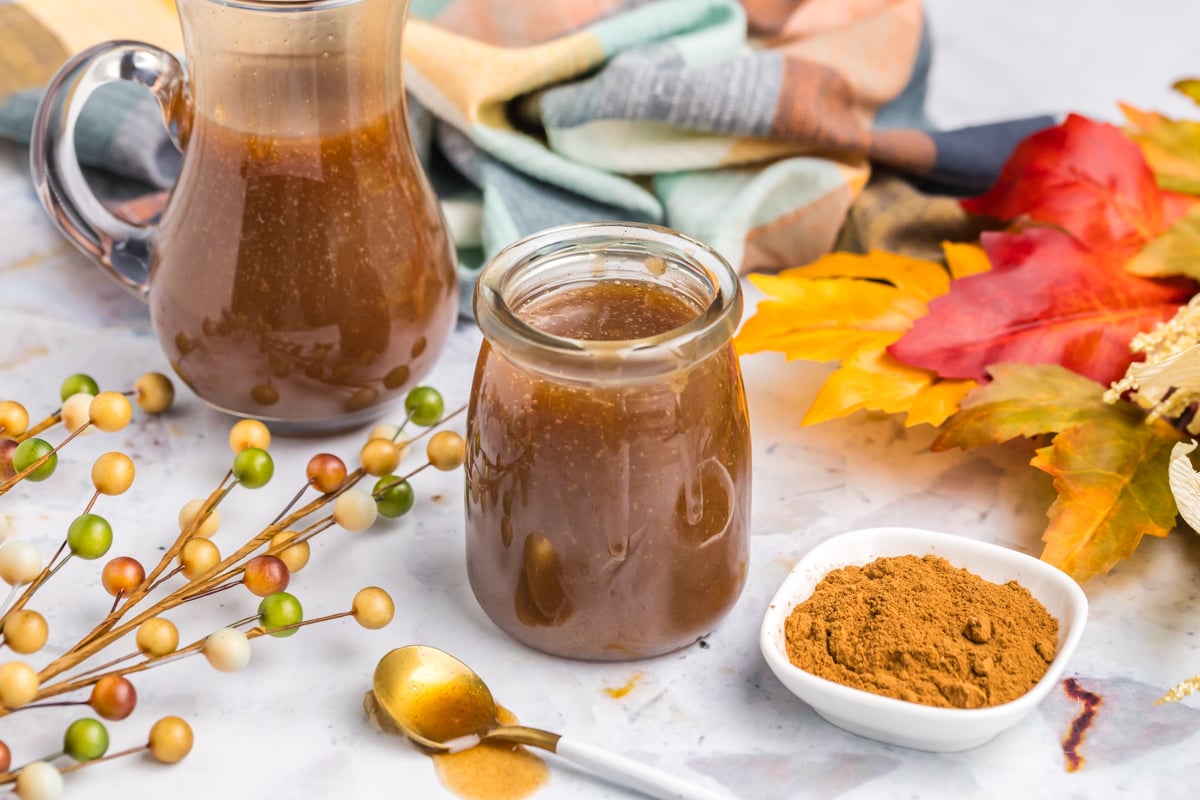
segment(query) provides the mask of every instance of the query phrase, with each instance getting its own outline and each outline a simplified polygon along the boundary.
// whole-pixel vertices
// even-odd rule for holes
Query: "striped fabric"
[[[874,169],[907,175],[927,188],[965,192],[987,188],[1016,140],[1052,121],[1044,118],[1010,121],[969,131],[932,132],[922,113],[930,50],[920,0],[416,0],[405,40],[406,76],[413,102],[413,125],[469,266],[523,235],[554,224],[600,218],[661,222],[710,242],[744,271],[804,264],[835,246],[871,246],[869,226],[848,234],[845,223],[879,214],[850,214]],[[136,38],[180,51],[178,24],[169,0],[0,0],[0,136],[25,141],[37,92],[64,58],[86,45],[109,38]],[[84,121],[79,136],[83,160],[155,189],[169,187],[179,159],[159,129],[158,114],[143,93],[114,86]],[[886,196],[921,203],[893,187]]]

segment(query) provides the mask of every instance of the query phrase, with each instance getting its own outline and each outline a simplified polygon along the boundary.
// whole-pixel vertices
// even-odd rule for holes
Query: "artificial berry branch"
[[[402,424],[376,426],[358,454],[359,466],[351,472],[339,456],[322,452],[309,459],[301,488],[269,524],[225,556],[212,539],[221,524],[219,505],[233,492],[261,488],[275,476],[268,429],[260,422],[245,419],[232,426],[228,442],[234,454],[232,465],[208,496],[188,502],[179,513],[179,531],[149,572],[133,556],[117,556],[104,563],[100,583],[113,599],[109,612],[76,643],[37,671],[21,659],[0,664],[0,720],[16,712],[68,705],[86,705],[107,721],[119,721],[131,715],[138,698],[129,676],[201,653],[216,670],[234,672],[249,663],[253,638],[290,636],[303,627],[349,617],[370,630],[386,626],[395,615],[392,600],[384,590],[368,586],[357,593],[349,610],[306,619],[299,599],[286,591],[292,574],[304,568],[311,555],[310,539],[335,526],[354,532],[369,528],[379,516],[397,518],[411,510],[415,496],[409,480],[429,467],[449,471],[461,466],[466,449],[461,435],[437,428],[466,408],[445,414],[441,395],[430,387],[417,387],[406,394]],[[82,374],[70,376],[59,389],[63,405],[32,428],[25,407],[13,400],[0,401],[0,496],[23,481],[40,482],[54,474],[62,448],[91,429],[118,432],[132,419],[131,397],[146,412],[158,414],[170,408],[175,392],[166,376],[149,372],[126,392],[101,392],[94,379]],[[48,640],[48,624],[42,615],[27,607],[47,583],[72,559],[97,560],[106,556],[114,540],[111,525],[93,510],[101,495],[116,496],[128,490],[134,481],[135,465],[125,454],[111,451],[95,461],[91,475],[94,489],[54,556],[44,563],[34,547],[18,539],[6,543],[7,519],[0,513],[0,577],[13,588],[0,608],[0,645],[23,657],[37,653]],[[63,751],[13,769],[9,747],[0,740],[0,788],[13,787],[19,797],[58,797],[63,775],[85,766],[148,750],[161,761],[179,761],[191,749],[192,733],[185,721],[169,716],[155,723],[145,744],[108,755],[108,732],[99,719],[79,718],[66,730]],[[181,647],[177,628],[163,613],[240,586],[261,598],[257,612]],[[90,667],[89,661],[132,632],[137,649]],[[410,447],[428,434],[424,463],[395,475]],[[69,431],[56,448],[37,435],[61,423]],[[408,441],[401,434],[409,423],[426,428]],[[370,492],[355,487],[367,476],[378,479]],[[55,699],[90,688],[87,700]],[[76,762],[61,768],[52,763],[65,754]],[[163,592],[155,591],[181,576],[184,582]],[[318,496],[296,508],[310,489]]]

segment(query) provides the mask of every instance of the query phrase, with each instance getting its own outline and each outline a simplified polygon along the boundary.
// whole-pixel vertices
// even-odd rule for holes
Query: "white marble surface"
[[[419,504],[408,518],[355,535],[331,532],[316,540],[313,561],[292,583],[310,615],[342,610],[360,585],[381,584],[400,601],[396,620],[383,631],[363,631],[348,620],[324,625],[284,640],[257,640],[251,665],[238,675],[218,674],[196,658],[139,677],[140,705],[131,720],[111,725],[114,750],[141,742],[151,721],[166,713],[187,717],[198,735],[193,755],[173,768],[137,757],[69,775],[68,797],[283,798],[445,798],[429,761],[400,742],[371,730],[359,708],[376,660],[392,647],[416,641],[448,649],[476,667],[521,720],[632,753],[675,772],[733,789],[748,800],[818,797],[1190,797],[1199,761],[1200,704],[1152,705],[1171,683],[1200,670],[1200,649],[1194,636],[1200,592],[1200,539],[1185,531],[1143,543],[1135,558],[1087,586],[1092,619],[1067,673],[1104,698],[1077,773],[1067,773],[1059,743],[1080,706],[1058,691],[1021,724],[982,748],[949,756],[913,752],[848,735],[821,720],[773,679],[757,650],[757,628],[768,599],[795,560],[815,543],[839,531],[880,524],[919,524],[1035,552],[1053,494],[1048,478],[1028,467],[1025,445],[931,454],[929,429],[904,430],[894,418],[862,416],[809,429],[797,424],[826,369],[762,354],[744,360],[754,433],[754,536],[748,588],[732,613],[701,647],[637,664],[580,664],[540,655],[510,641],[487,621],[471,597],[463,564],[461,475],[423,474],[414,481]],[[1192,46],[1200,12],[1192,2],[1144,2],[1135,11],[1118,2],[1027,2],[998,5],[977,0],[931,0],[932,27],[940,45],[930,100],[936,119],[948,124],[1071,106],[1113,119],[1117,97],[1182,113],[1164,87],[1200,62]],[[52,409],[61,377],[86,370],[107,386],[126,385],[147,368],[167,370],[140,304],[126,296],[53,234],[24,178],[24,152],[0,144],[0,397],[17,397],[37,412]],[[185,500],[205,494],[228,465],[227,421],[184,392],[174,412],[159,421],[139,415],[125,433],[89,437],[69,446],[53,481],[24,485],[0,500],[18,535],[52,551],[87,497],[89,464],[100,452],[121,447],[133,455],[140,473],[131,493],[99,505],[117,529],[115,550],[150,560],[175,532],[175,514]],[[269,487],[230,498],[219,543],[259,529],[300,482],[306,457],[321,448],[350,457],[357,449],[358,434],[324,441],[276,441],[277,477]],[[37,600],[54,626],[47,654],[58,652],[107,609],[96,564],[71,563]],[[14,745],[17,763],[56,750],[72,709],[57,709],[0,719],[0,737]],[[454,404],[466,398],[478,334],[463,328],[429,380]],[[254,598],[230,593],[175,616],[187,641],[254,610]],[[552,780],[537,797],[591,799],[630,796],[552,761]],[[612,699],[603,689],[624,685],[637,673],[642,677],[627,697]]]

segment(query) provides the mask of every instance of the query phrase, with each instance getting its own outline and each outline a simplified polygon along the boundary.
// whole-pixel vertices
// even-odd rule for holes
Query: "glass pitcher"
[[[41,200],[60,230],[127,288],[148,301],[153,325],[176,373],[207,403],[226,412],[265,420],[284,432],[312,433],[348,428],[376,417],[431,367],[456,319],[457,292],[453,249],[439,207],[414,151],[407,124],[400,48],[409,0],[178,0],[188,67],[160,48],[134,42],[107,42],[82,52],[63,67],[52,81],[35,120],[30,164]],[[158,224],[135,225],[110,213],[89,189],[74,153],[74,127],[83,105],[98,86],[120,79],[144,85],[157,97],[171,138],[183,153],[181,171]]]

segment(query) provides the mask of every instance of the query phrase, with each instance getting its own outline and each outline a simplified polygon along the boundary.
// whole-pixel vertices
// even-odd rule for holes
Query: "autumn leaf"
[[[927,309],[928,301],[948,291],[952,279],[985,271],[990,266],[981,250],[973,245],[946,245],[948,266],[876,251],[864,256],[835,252],[808,266],[787,270],[777,275],[752,275],[749,280],[771,298],[759,303],[755,316],[746,322],[736,341],[741,354],[771,350],[783,352],[788,358],[843,362],[818,393],[802,423],[812,424],[866,409],[895,413],[908,412],[907,424],[939,424],[957,408],[957,401],[974,384],[969,381],[941,381],[934,373],[899,363],[884,352],[885,347],[899,338]]]
[[[951,276],[955,280],[989,271],[992,267],[986,253],[981,247],[975,244],[971,244],[944,242],[942,246]]]
[[[1156,175],[1158,185],[1164,189],[1191,194],[1200,194],[1200,122],[1172,120],[1158,113],[1142,111],[1122,103],[1121,108],[1131,127],[1129,134],[1140,146],[1146,162]]]
[[[1192,78],[1187,79],[1182,79],[1173,84],[1172,88],[1188,97],[1200,105],[1200,79]]]
[[[992,381],[974,390],[962,403],[962,409],[943,426],[932,446],[934,450],[972,447],[1042,434],[1055,434],[1049,446],[1039,449],[1030,464],[1052,476],[1059,496],[1048,513],[1050,523],[1042,538],[1046,544],[1042,558],[1083,582],[1110,569],[1133,552],[1143,535],[1165,536],[1174,525],[1177,508],[1169,487],[1168,470],[1171,448],[1181,437],[1166,423],[1146,424],[1144,415],[1128,402],[1105,403],[1102,385],[1057,366],[1008,364],[992,367]]]
[[[1128,257],[1165,228],[1162,199],[1154,176],[1137,146],[1114,126],[1071,114],[1063,124],[1033,134],[1018,145],[992,189],[980,196],[963,201],[963,208],[973,213],[1009,220],[1024,217],[1063,228],[1087,247],[1097,250],[1118,250]]]
[[[1131,556],[1144,534],[1164,538],[1175,524],[1177,509],[1168,481],[1171,448],[1179,439],[1164,422],[1152,425],[1117,412],[1108,417],[1068,429],[1056,435],[1050,446],[1038,450],[1030,464],[1053,477],[1058,497],[1048,512],[1050,523],[1043,535],[1045,547],[1041,557],[1082,583],[1097,575],[1106,573],[1120,560]]]
[[[1182,275],[1200,279],[1200,206],[1196,206],[1184,216],[1172,224],[1165,233],[1152,241],[1126,264],[1126,270],[1135,275],[1152,277],[1159,276]]]
[[[872,410],[887,413],[908,413],[904,424],[909,427],[924,423],[936,426],[941,424],[957,410],[959,401],[976,384],[972,381],[938,381],[933,373],[901,364],[881,350],[864,350],[847,357],[837,371],[832,374],[818,392],[801,424],[810,425],[846,416],[858,410]]]
[[[956,447],[965,449],[1048,433],[1056,433],[1117,412],[1125,413],[1141,422],[1144,418],[1129,404],[1111,405],[1102,400],[1105,387],[1087,378],[1056,365],[996,364],[989,368],[990,382],[979,386],[962,401],[959,412],[943,425],[931,447],[936,452]]]
[[[1016,233],[983,234],[982,243],[993,269],[955,281],[949,293],[930,301],[928,314],[916,321],[911,330],[888,348],[888,353],[904,364],[934,371],[943,378],[985,380],[988,366],[1006,362],[1058,364],[1105,384],[1121,377],[1132,358],[1128,345],[1133,336],[1169,318],[1197,291],[1196,283],[1184,280],[1150,280],[1130,275],[1121,268],[1122,259],[1106,251],[1091,251],[1063,232],[1050,228],[1032,228]]]
[[[755,315],[745,323],[737,339],[738,350],[743,354],[769,350],[784,352],[790,360],[798,358],[824,362],[845,359],[863,347],[880,348],[896,340],[916,316],[925,313],[926,303],[923,299],[881,282],[849,278],[833,279],[810,279],[789,269],[778,275],[750,275],[750,282],[773,299],[760,302]]]

